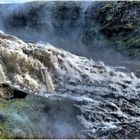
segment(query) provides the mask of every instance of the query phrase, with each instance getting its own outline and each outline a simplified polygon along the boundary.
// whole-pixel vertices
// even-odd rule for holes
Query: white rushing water
[[[140,84],[140,80],[133,73],[127,74],[122,72],[116,71],[108,66],[105,66],[103,62],[94,62],[91,58],[90,60],[85,57],[76,56],[62,49],[58,49],[50,44],[36,44],[26,43],[19,39],[13,36],[8,35],[1,32],[0,35],[0,48],[1,68],[1,72],[5,76],[7,81],[14,87],[31,94],[38,94],[42,96],[46,96],[48,99],[48,103],[52,104],[52,110],[50,111],[51,117],[46,116],[47,120],[50,124],[48,124],[46,129],[51,132],[52,137],[66,137],[70,136],[75,135],[82,137],[81,131],[85,130],[87,131],[86,135],[90,135],[92,137],[96,133],[95,138],[98,130],[101,126],[101,133],[121,129],[121,119],[123,119],[127,122],[139,121],[139,117],[128,114],[122,109],[123,105],[123,101],[134,102],[138,100],[139,102]],[[41,73],[43,68],[47,69],[48,73],[47,74],[51,77],[53,86],[56,88],[50,95],[47,91],[45,87],[44,79]],[[61,110],[58,114],[58,117],[51,119],[57,111],[56,106],[61,103]],[[139,111],[138,106],[130,106],[133,112],[138,113]],[[116,113],[116,118],[110,116],[110,122],[106,121],[106,119],[109,119],[110,113],[115,115]],[[70,113],[80,110],[81,113],[74,113],[71,117]],[[75,129],[75,122],[78,125]],[[71,121],[71,125],[67,122]],[[51,126],[51,129],[47,128]],[[104,137],[104,133],[103,135],[100,137]],[[64,111],[66,113],[61,113]],[[69,117],[66,115],[70,115]]]
[[[16,1],[3,1],[6,2],[16,2],[13,4],[5,4],[0,5],[0,35],[0,83],[8,83],[12,87],[21,91],[34,95],[39,95],[46,99],[47,109],[46,114],[41,114],[41,117],[38,122],[31,122],[30,118],[32,114],[25,114],[20,116],[16,111],[12,113],[5,112],[13,119],[18,120],[21,124],[17,124],[17,128],[13,129],[13,134],[20,134],[24,136],[28,136],[29,133],[33,139],[38,135],[39,138],[69,138],[125,138],[132,136],[135,138],[139,137],[140,119],[140,111],[139,107],[140,101],[140,79],[131,71],[135,70],[139,71],[139,62],[131,60],[127,57],[116,51],[114,46],[99,32],[100,26],[95,19],[94,10],[95,2],[91,1],[62,3],[56,2],[40,2],[22,3],[23,1],[17,4]],[[89,38],[94,41],[92,43],[84,44],[84,40],[90,42]],[[0,96],[4,98],[8,96],[3,95],[3,93],[8,94],[8,93],[1,91]],[[87,35],[91,30],[94,34],[93,36],[89,34]],[[28,124],[25,129],[21,127],[27,124]],[[138,132],[137,136],[132,132]]]
[[[36,2],[20,3],[0,4],[0,30],[18,37],[25,41],[30,42],[35,42],[33,43],[39,42],[46,43],[48,42],[54,46],[58,48],[62,48],[75,54],[78,55],[93,59],[97,61],[99,60],[104,61],[104,63],[111,66],[115,66],[119,67],[121,66],[125,66],[127,72],[127,68],[137,73],[140,65],[138,61],[137,63],[130,58],[125,56],[119,52],[116,51],[117,46],[112,45],[110,41],[100,33],[100,28],[101,30],[100,24],[97,23],[96,18],[96,14],[94,14],[94,11],[98,5],[96,1],[88,1],[58,2],[50,1],[44,2],[40,1]],[[136,63],[135,67],[132,66]]]

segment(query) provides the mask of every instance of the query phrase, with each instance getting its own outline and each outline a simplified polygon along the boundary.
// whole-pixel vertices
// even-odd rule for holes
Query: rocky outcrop
[[[11,86],[7,84],[2,84],[0,87],[0,93],[4,93],[2,94],[5,95],[0,97],[0,137],[1,139],[10,138],[43,138],[85,138],[84,134],[82,133],[83,127],[81,123],[77,120],[76,116],[81,114],[79,108],[74,105],[76,102],[70,99],[67,99],[59,97],[49,97],[47,98],[35,95],[29,94],[26,93]]]
[[[13,99],[18,98],[18,99],[26,97],[27,93],[24,92],[18,89],[11,87],[13,86],[7,83],[3,83],[1,84],[0,85],[0,97],[6,99]]]
[[[140,41],[139,37],[140,37],[139,29],[140,21],[139,17],[140,11],[140,2],[136,1],[120,1],[118,2],[99,2],[97,3],[97,7],[95,11],[96,19],[97,21],[100,25],[100,32],[102,33],[109,39],[114,43],[115,43],[120,46],[122,47],[120,48],[118,48],[126,54],[128,55],[137,57],[139,52],[139,47]]]

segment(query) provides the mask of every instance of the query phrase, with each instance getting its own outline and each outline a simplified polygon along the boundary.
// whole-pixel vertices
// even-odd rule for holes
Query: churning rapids
[[[61,49],[56,48],[49,44],[41,45],[43,44],[36,44],[26,43],[16,37],[5,34],[1,32],[0,35],[0,46],[1,68],[1,82],[7,82],[16,88],[31,94],[38,94],[42,96],[46,96],[51,104],[54,108],[47,114],[52,116],[47,118],[50,126],[54,127],[57,123],[57,128],[49,128],[45,130],[50,132],[52,137],[77,137],[82,138],[86,137],[95,138],[116,138],[125,137],[127,138],[132,137],[139,138],[140,130],[140,111],[139,107],[140,103],[140,80],[133,73],[129,74],[126,74],[122,72],[118,72],[100,62],[97,63],[84,57],[77,56]],[[51,77],[55,88],[55,91],[50,94],[47,94],[41,73],[42,69],[47,69],[48,73]],[[13,95],[6,94],[0,94],[4,98],[9,98]],[[56,110],[58,105],[61,110]]]
[[[58,48],[62,48],[73,53],[77,55],[84,56],[88,58],[91,58],[97,61],[99,60],[104,61],[105,64],[112,66],[119,66],[119,69],[125,70],[124,69],[123,66],[127,66],[127,70],[126,68],[125,71],[129,71],[131,68],[134,72],[139,73],[140,65],[138,61],[133,61],[129,58],[116,51],[117,46],[113,45],[100,31],[101,28],[99,23],[96,20],[96,14],[94,14],[94,10],[98,11],[97,10],[99,4],[93,1],[79,1],[59,2],[51,1],[53,2],[37,1],[33,1],[35,2],[19,3],[0,4],[0,29],[6,33],[17,36],[23,40],[29,42],[48,42],[57,47]]]
[[[11,130],[11,136],[15,137],[17,131],[19,137],[24,138],[140,138],[140,79],[136,77],[133,73],[129,72],[126,73],[105,65],[103,62],[95,62],[94,60],[81,56],[76,55],[82,50],[84,54],[86,49],[79,39],[83,37],[79,23],[84,22],[82,19],[74,20],[78,17],[74,17],[71,19],[66,19],[67,21],[61,26],[62,19],[52,18],[51,24],[49,20],[44,22],[41,14],[48,18],[51,15],[43,14],[41,10],[39,14],[40,19],[41,29],[36,23],[36,19],[32,19],[31,17],[25,17],[24,13],[27,9],[23,5],[17,6],[15,3],[15,7],[11,9],[12,5],[0,6],[1,13],[0,16],[1,20],[0,27],[4,32],[0,31],[0,83],[8,84],[13,89],[19,90],[21,92],[46,99],[47,105],[47,110],[37,122],[33,121],[31,125],[30,118],[35,115],[24,114],[24,118],[30,121],[20,120],[17,113],[8,114],[8,112],[0,110],[0,114],[8,115],[13,117],[13,119],[18,119],[23,123],[25,123],[26,127],[15,125],[13,130]],[[2,99],[11,100],[14,96],[12,92],[8,92],[0,87],[0,95]],[[21,11],[22,19],[18,17],[8,18],[13,14],[4,13],[3,8],[18,13],[20,8],[24,11],[23,13]],[[100,37],[104,43],[98,44],[99,46],[104,44],[109,45],[108,41],[104,40],[104,37]],[[94,51],[90,52],[97,56],[97,52],[93,52],[96,50],[102,50],[97,47]],[[38,101],[38,106],[41,106],[42,102]],[[77,41],[77,44],[72,44],[69,42],[74,42]],[[73,39],[78,37],[80,32],[80,37],[76,40]],[[56,17],[57,12],[51,16]],[[16,20],[20,22],[17,27]],[[42,43],[36,43],[34,42],[45,41]],[[92,43],[97,44],[98,40]],[[89,6],[89,2],[84,8]],[[16,37],[17,36],[23,39],[22,40]],[[31,41],[35,43],[26,43]],[[111,50],[110,54],[115,51]],[[89,52],[86,54],[90,57]],[[27,3],[27,7],[31,5]],[[69,35],[65,34],[69,31]],[[75,54],[70,53],[75,51]],[[36,30],[33,32],[34,27]],[[11,34],[17,35],[15,36],[9,34]]]

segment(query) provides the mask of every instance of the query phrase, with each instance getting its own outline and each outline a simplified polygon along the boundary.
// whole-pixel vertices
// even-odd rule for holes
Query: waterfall
[[[41,69],[41,73],[43,81],[46,87],[47,92],[51,93],[52,92],[55,90],[51,76],[50,76],[48,71],[46,70],[48,69]]]
[[[7,82],[6,81],[6,78],[4,72],[3,73],[3,69],[0,63],[0,84],[3,83]]]

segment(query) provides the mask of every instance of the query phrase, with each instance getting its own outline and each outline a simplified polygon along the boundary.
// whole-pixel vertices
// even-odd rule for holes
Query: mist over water
[[[67,2],[61,1],[63,2],[51,1],[52,2],[46,1],[33,1],[35,2],[20,3],[0,4],[0,29],[6,33],[14,35],[22,39],[27,42],[32,42],[49,43],[58,48],[62,48],[71,52],[77,55],[84,56],[88,58],[91,58],[96,61],[102,61],[108,65],[117,67],[124,66],[128,68],[128,71],[133,71],[137,73],[137,70],[140,66],[139,62],[134,59],[128,57],[123,54],[117,50],[118,46],[113,45],[113,42],[111,42],[102,34],[100,32],[101,25],[96,21],[96,14],[94,11],[98,6],[98,2],[94,1],[72,1]],[[132,63],[135,63],[135,66],[133,67]]]
[[[140,81],[132,72],[136,67],[140,68],[139,62],[132,59],[118,51],[116,46],[103,35],[100,31],[101,25],[97,22],[95,10],[98,7],[97,2],[93,1],[77,1],[61,2],[53,1],[49,2],[41,1],[35,1],[37,2],[0,4],[0,28],[4,33],[1,32],[0,36],[1,46],[0,56],[2,57],[1,71],[1,75],[11,82],[11,85],[20,88],[17,90],[29,93],[26,98],[15,100],[24,105],[26,109],[22,111],[19,103],[19,109],[11,105],[8,111],[4,109],[2,113],[8,116],[14,129],[11,132],[13,137],[30,138],[86,138],[87,135],[93,138],[107,138],[107,134],[112,135],[116,134],[117,130],[124,136],[121,132],[126,126],[123,129],[124,121],[129,126],[129,122],[135,125],[134,123],[139,124],[137,120],[139,115],[139,108],[137,105],[139,102]],[[47,71],[55,88],[51,94],[47,93],[45,82],[46,71]],[[126,128],[126,135],[128,131],[131,127]],[[16,36],[14,37],[4,34],[5,33]],[[77,55],[86,57],[86,58],[75,56]],[[139,126],[133,128],[138,130]],[[42,70],[45,74],[42,77]],[[38,94],[39,96],[31,95],[33,94]],[[92,57],[93,61],[88,59]],[[104,61],[99,63],[95,61]],[[6,103],[10,103],[8,99]],[[18,37],[23,40],[15,38]],[[62,48],[63,50],[56,48]],[[108,65],[107,67],[104,63]]]
[[[0,4],[0,29],[6,33],[12,34],[28,42],[40,42],[44,43],[48,42],[57,47],[62,48],[71,52],[78,55],[85,56],[89,58],[93,58],[95,60],[104,60],[105,64],[114,65],[114,60],[109,58],[114,58],[117,66],[118,61],[127,59],[114,49],[117,46],[113,46],[112,43],[107,40],[99,31],[100,25],[96,21],[96,17],[92,15],[94,11],[90,10],[91,8],[95,6],[96,2],[92,1],[72,2],[55,2],[37,2],[6,4]],[[93,30],[95,34],[94,36],[87,35],[87,31],[90,27],[89,22],[93,26]]]

